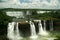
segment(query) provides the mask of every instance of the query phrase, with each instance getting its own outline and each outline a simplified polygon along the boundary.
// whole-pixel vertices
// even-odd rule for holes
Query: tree
[[[12,17],[8,16],[7,16],[5,12],[0,11],[0,25],[5,25],[10,22],[12,21]]]
[[[2,11],[0,11],[0,35],[4,35],[2,34],[7,33],[7,24],[12,21],[12,17],[6,15],[6,13]]]
[[[60,11],[56,11],[52,14],[54,18],[60,19]]]

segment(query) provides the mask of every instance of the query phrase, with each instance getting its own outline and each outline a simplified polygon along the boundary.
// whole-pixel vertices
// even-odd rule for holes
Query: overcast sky
[[[60,0],[0,0],[0,8],[29,8],[42,9],[60,9]]]

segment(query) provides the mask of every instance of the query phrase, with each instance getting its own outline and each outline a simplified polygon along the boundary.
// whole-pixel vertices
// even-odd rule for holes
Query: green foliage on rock
[[[2,35],[4,37],[3,35],[6,35],[7,33],[7,27],[8,23],[12,21],[12,17],[11,17],[7,15],[6,16],[6,12],[0,11],[0,39]]]
[[[33,16],[32,14],[31,18],[44,20],[49,20],[53,19],[51,20],[56,20],[60,19],[60,12],[58,11],[49,11],[51,12],[40,13]],[[36,13],[36,12],[35,11],[35,13]]]
[[[0,25],[6,25],[7,23],[12,21],[12,17],[8,16],[7,16],[5,12],[0,11]]]

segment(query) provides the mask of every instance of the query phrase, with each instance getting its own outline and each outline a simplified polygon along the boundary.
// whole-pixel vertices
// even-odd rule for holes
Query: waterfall
[[[16,23],[16,27],[15,36],[16,39],[21,39],[23,37],[21,37],[19,32],[18,23]]]
[[[39,28],[39,34],[43,33],[44,32],[41,22],[41,21],[40,19],[38,24]]]
[[[14,26],[15,22],[11,22],[13,23],[9,23],[8,26],[8,31],[7,29],[8,32],[7,37],[10,39],[14,39]]]
[[[46,20],[44,20],[44,30],[46,30]]]
[[[20,35],[18,27],[18,23],[14,22],[10,23],[8,25],[8,31],[7,36],[9,39],[10,40],[19,40],[23,38],[20,36]],[[14,27],[16,27],[16,29],[14,32]],[[16,23],[16,26],[15,25]]]
[[[18,24],[17,22],[16,29],[16,35],[19,36],[19,33]]]
[[[44,31],[41,23],[41,21],[40,19],[38,24],[39,28],[39,35],[46,36],[49,34],[47,33],[45,29]]]
[[[35,27],[34,23],[30,21],[31,33],[31,37],[29,38],[37,38]]]
[[[53,20],[51,20],[50,23],[50,31],[53,31]]]

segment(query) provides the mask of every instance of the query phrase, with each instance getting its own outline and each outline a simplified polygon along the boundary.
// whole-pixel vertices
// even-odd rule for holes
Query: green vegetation
[[[55,20],[59,20],[60,18],[60,12],[58,11],[52,11],[48,12],[42,13],[36,14],[36,13],[35,11],[36,16],[35,14],[34,17],[32,14],[31,18],[34,18],[44,20],[52,20],[50,19]]]
[[[60,28],[60,12],[59,11],[50,11],[51,12],[39,13],[38,15],[36,10],[33,11],[33,10],[31,10],[32,11],[32,15],[30,17],[34,19],[41,19],[41,20],[54,20],[55,21],[55,20],[59,20],[58,22],[56,22],[56,24],[59,24],[59,26],[54,25],[56,26],[56,28]],[[6,13],[4,11],[0,11],[0,40],[7,40],[6,35],[7,34],[7,26],[9,22],[11,22],[12,21],[13,17],[10,17],[10,16],[6,15]],[[57,37],[59,37],[60,38],[60,36],[59,36],[60,34],[58,35],[57,31],[56,34],[54,36],[57,35]],[[12,9],[9,10],[14,11]],[[17,11],[20,11],[20,10],[17,10]],[[16,11],[15,9],[14,9]],[[3,10],[3,9],[2,9]],[[6,10],[7,10],[7,9]],[[24,11],[24,10],[23,11]],[[25,10],[26,11],[26,10]],[[57,29],[58,30],[58,29]],[[60,30],[60,29],[59,29]],[[54,33],[54,32],[53,33]]]
[[[12,21],[12,17],[6,15],[6,13],[2,11],[0,11],[0,40],[7,40],[6,36],[7,32],[7,27],[8,23]]]
[[[5,32],[4,30],[6,30],[7,26],[8,23],[12,21],[12,17],[8,16],[7,16],[5,12],[0,11],[0,34],[4,33],[1,31],[3,30]]]
[[[8,16],[7,16],[5,12],[0,11],[0,25],[5,25],[10,22],[12,21],[12,17]]]

